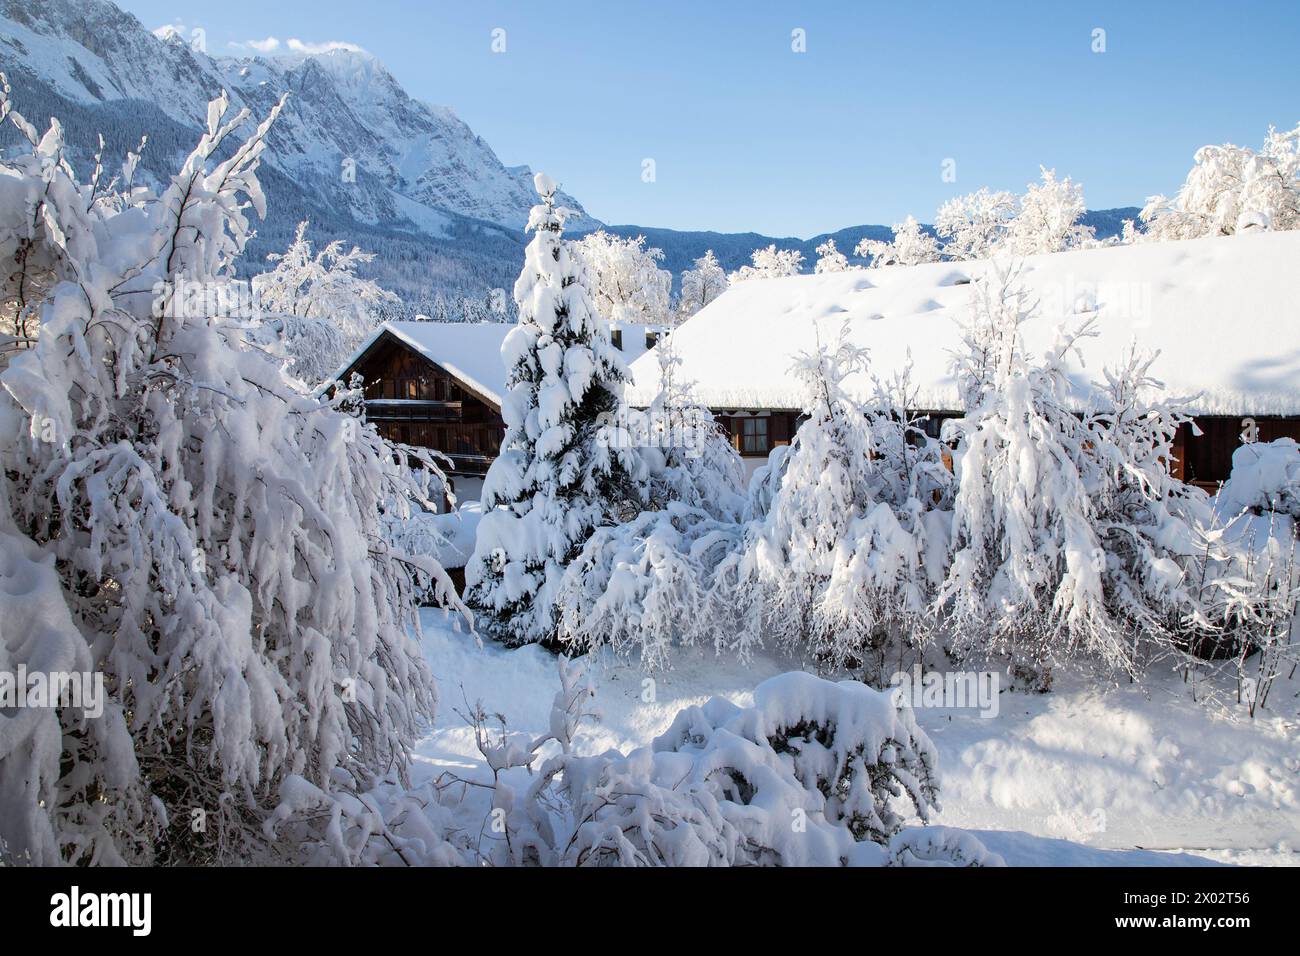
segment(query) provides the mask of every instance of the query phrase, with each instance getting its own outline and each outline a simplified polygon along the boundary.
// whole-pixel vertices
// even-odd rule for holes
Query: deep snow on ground
[[[1300,679],[1277,682],[1267,708],[1253,720],[1236,705],[1195,700],[1178,674],[1155,674],[1141,684],[1102,688],[1081,677],[1059,678],[1048,695],[1002,691],[995,717],[982,717],[974,710],[919,709],[917,718],[939,749],[942,811],[932,823],[970,829],[1011,864],[1136,865],[1203,861],[1164,853],[1106,853],[1115,850],[1182,850],[1201,858],[1248,864],[1300,865]],[[424,646],[442,694],[436,726],[416,747],[416,782],[449,769],[471,777],[482,765],[470,730],[454,711],[480,700],[488,711],[505,713],[512,731],[544,733],[558,681],[554,655],[536,646],[509,650],[485,640],[481,647],[459,618],[428,608],[422,614]],[[585,726],[578,745],[584,753],[648,744],[681,709],[719,694],[742,706],[752,704],[752,689],[769,676],[803,667],[801,662],[765,653],[744,666],[708,651],[678,650],[672,670],[647,675],[634,663],[598,653],[591,668],[602,722]]]

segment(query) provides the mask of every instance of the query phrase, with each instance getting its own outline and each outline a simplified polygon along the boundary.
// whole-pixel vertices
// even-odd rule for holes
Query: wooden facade
[[[1300,442],[1300,418],[1277,416],[1207,416],[1195,416],[1195,430],[1191,423],[1180,426],[1174,442],[1175,459],[1172,469],[1174,475],[1184,481],[1195,484],[1213,493],[1221,482],[1227,479],[1231,470],[1233,452],[1246,440],[1270,442],[1287,436]]]
[[[772,449],[789,444],[796,430],[800,418],[799,413],[788,410],[714,410],[714,416],[730,437],[732,445],[741,456],[747,458],[766,458]]]
[[[390,333],[384,331],[340,377],[345,381],[354,373],[361,374],[368,420],[389,440],[440,451],[452,459],[451,475],[482,476],[499,453],[505,430],[498,405]]]
[[[381,334],[341,376],[345,381],[353,372],[362,375],[368,418],[389,440],[439,450],[452,460],[451,476],[482,477],[499,453],[505,429],[496,400],[481,393],[388,331]],[[1196,416],[1195,426],[1184,424],[1176,435],[1173,475],[1213,493],[1231,472],[1232,456],[1245,435],[1263,443],[1287,436],[1300,441],[1300,418],[1262,415],[1249,418],[1234,416]],[[774,448],[789,445],[803,417],[794,409],[713,409],[737,452],[750,461],[765,459]],[[928,411],[921,425],[930,436],[939,439],[943,421],[959,416],[952,412]]]
[[[1259,415],[1247,418],[1232,416],[1196,416],[1195,429],[1190,422],[1181,426],[1175,437],[1172,473],[1179,479],[1196,485],[1213,494],[1230,475],[1233,454],[1246,438],[1267,443],[1286,436],[1300,442],[1300,417],[1270,416]],[[733,447],[745,459],[765,459],[772,449],[789,444],[802,419],[800,413],[790,410],[756,409],[714,409],[715,417],[730,436]],[[957,413],[946,411],[921,412],[920,428],[932,438],[940,439],[944,421],[962,417]]]

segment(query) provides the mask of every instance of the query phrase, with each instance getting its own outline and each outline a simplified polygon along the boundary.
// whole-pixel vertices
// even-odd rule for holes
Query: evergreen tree
[[[555,205],[556,182],[543,173],[534,178],[542,203],[532,208],[528,225],[534,235],[525,252],[525,265],[513,289],[520,319],[502,345],[502,358],[509,371],[502,413],[506,428],[501,454],[491,466],[482,489],[483,514],[475,550],[466,569],[466,597],[487,632],[508,643],[551,642],[556,630],[555,593],[565,569],[597,526],[607,522],[620,506],[637,498],[644,466],[629,442],[609,439],[608,423],[619,408],[621,389],[631,378],[604,330],[592,300],[582,257],[560,236],[569,210]]]

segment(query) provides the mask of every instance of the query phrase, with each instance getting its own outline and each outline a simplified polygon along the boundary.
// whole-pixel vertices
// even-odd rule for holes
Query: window
[[[616,349],[622,350],[622,329],[611,329],[611,342]]]
[[[761,454],[768,452],[768,419],[764,417],[749,417],[741,420],[742,454]]]
[[[658,340],[658,333],[656,332],[647,330],[645,334],[645,341],[647,349],[653,348],[656,344]]]

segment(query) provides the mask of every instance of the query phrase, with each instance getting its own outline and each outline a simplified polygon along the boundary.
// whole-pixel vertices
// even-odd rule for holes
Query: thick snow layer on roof
[[[505,393],[507,370],[501,358],[501,347],[507,334],[516,326],[512,322],[452,323],[426,321],[389,321],[379,326],[346,361],[336,377],[341,377],[385,330],[463,382],[473,390],[499,406]],[[622,331],[622,354],[625,362],[630,363],[646,352],[646,326],[619,322]]]
[[[1300,232],[1279,232],[1196,240],[1120,246],[1036,256],[1024,260],[1020,277],[1036,307],[1023,329],[1029,352],[1041,356],[1062,320],[1095,309],[1097,336],[1082,343],[1086,367],[1071,369],[1079,382],[1101,380],[1103,367],[1114,365],[1133,339],[1141,349],[1161,351],[1152,371],[1172,396],[1200,396],[1191,405],[1197,413],[1233,415],[1300,414]],[[789,371],[794,356],[834,340],[846,320],[856,343],[869,349],[874,373],[886,379],[911,356],[919,410],[961,410],[949,360],[961,341],[958,323],[969,320],[970,287],[963,282],[990,269],[988,262],[931,264],[748,281],[736,284],[677,329],[671,337],[682,360],[682,378],[695,381],[698,398],[713,408],[801,408],[804,399]],[[649,356],[633,364],[635,385],[628,395],[633,404],[647,405],[658,389],[658,363]],[[860,379],[849,387],[863,395],[866,383]]]

